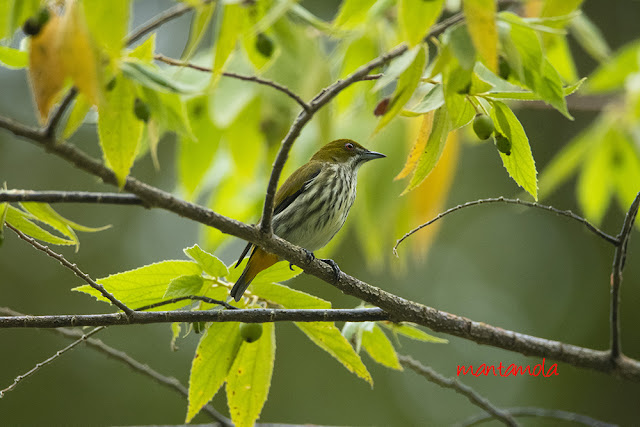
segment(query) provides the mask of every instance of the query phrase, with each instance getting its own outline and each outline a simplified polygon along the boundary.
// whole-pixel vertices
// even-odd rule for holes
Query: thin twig
[[[132,205],[144,205],[144,201],[137,196],[132,194],[108,193],[73,191],[46,191],[18,190],[14,189],[4,191],[0,189],[0,202],[29,202],[52,203],[80,203],[103,204]]]
[[[285,86],[270,80],[255,76],[248,76],[232,72],[223,72],[222,75],[223,76],[245,81],[255,82],[255,83],[271,87],[285,94],[297,102],[305,111],[310,112],[312,108],[302,98]],[[170,65],[190,68],[204,72],[212,72],[211,68],[198,65],[173,59],[160,54],[156,54],[153,59],[166,63]]]
[[[186,3],[180,4],[168,9],[154,17],[134,30],[126,39],[125,43],[128,47],[155,29],[168,22],[179,17],[193,9],[194,8]],[[214,0],[203,0],[201,4],[206,4],[211,2]]]
[[[621,345],[620,322],[619,312],[620,300],[620,289],[622,281],[622,273],[624,268],[626,257],[628,244],[636,217],[640,206],[640,194],[639,192],[631,205],[625,217],[621,231],[617,237],[618,244],[615,251],[611,276],[610,320],[610,336],[611,358],[614,363],[622,354]]]
[[[439,214],[431,220],[421,225],[406,233],[402,238],[398,239],[393,249],[393,253],[397,255],[397,248],[402,242],[413,234],[439,220],[449,214],[464,208],[485,204],[500,203],[513,204],[540,209],[573,219],[583,224],[587,229],[608,242],[614,245],[618,245],[619,239],[602,231],[590,223],[585,219],[568,210],[560,210],[551,206],[543,205],[537,203],[524,201],[519,199],[511,199],[502,197],[494,198],[480,199],[462,204],[449,209]]]
[[[76,264],[69,262],[64,256],[53,251],[46,246],[40,243],[34,239],[26,235],[7,222],[6,226],[17,234],[20,238],[28,243],[36,249],[43,252],[50,257],[57,260],[60,264],[69,269],[77,276],[99,292],[113,304],[120,309],[127,315],[131,315],[134,311],[116,298],[101,285],[97,283],[87,274],[78,268]]]
[[[178,297],[156,303],[144,306],[136,309],[136,311],[143,311],[167,305],[186,300],[200,301],[216,305],[220,305],[228,309],[235,310],[239,308],[234,306],[233,306],[224,301],[218,300],[212,298],[201,296],[192,295],[188,296]]]
[[[518,424],[512,416],[505,411],[495,406],[487,399],[470,387],[453,378],[447,378],[437,372],[430,367],[424,365],[409,356],[403,355],[398,355],[398,359],[402,365],[413,370],[415,372],[424,377],[429,381],[443,387],[452,389],[458,393],[464,395],[473,404],[486,411],[490,417],[502,422],[508,426],[518,426]]]
[[[75,98],[77,94],[77,89],[73,86],[67,93],[64,98],[61,102],[57,107],[43,131],[44,135],[49,138],[55,138],[55,132],[58,124],[67,108],[68,108]]]
[[[86,334],[82,335],[82,337],[76,341],[75,341],[61,350],[57,351],[55,354],[41,362],[37,363],[34,367],[25,373],[16,377],[11,385],[0,391],[0,398],[3,398],[5,393],[10,391],[14,389],[19,383],[30,376],[34,374],[40,369],[45,366],[51,363],[61,356],[66,352],[72,349],[85,340],[89,337],[105,328],[103,327],[97,327],[90,332]]]
[[[591,427],[616,427],[616,424],[612,424],[601,421],[585,415],[561,410],[555,410],[532,407],[518,407],[514,408],[508,408],[502,409],[513,417],[527,417],[546,418],[565,421],[582,424]],[[458,427],[468,427],[492,420],[493,416],[481,413],[455,425]]]
[[[358,308],[354,309],[246,309],[224,310],[192,310],[150,311],[136,311],[128,318],[121,313],[78,315],[57,315],[0,317],[0,329],[7,328],[50,328],[92,326],[102,326],[183,322],[187,323],[204,322],[234,322],[255,323],[278,322],[329,322],[344,321],[357,322],[391,320],[389,315],[379,308]]]

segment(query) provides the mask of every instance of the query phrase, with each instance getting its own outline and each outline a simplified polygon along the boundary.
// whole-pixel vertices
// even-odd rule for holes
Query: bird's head
[[[340,139],[328,143],[315,153],[310,161],[316,161],[340,164],[349,164],[356,168],[362,164],[370,160],[387,157],[383,154],[368,150],[358,143],[348,139]]]

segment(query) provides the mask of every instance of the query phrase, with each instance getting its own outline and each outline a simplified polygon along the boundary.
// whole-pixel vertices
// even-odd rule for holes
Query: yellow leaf
[[[428,221],[443,211],[452,184],[456,173],[460,152],[457,132],[450,132],[444,149],[439,161],[432,171],[419,187],[415,188],[409,195],[409,207],[412,224],[419,224]],[[422,230],[411,237],[413,246],[412,254],[417,258],[424,259],[440,226],[441,222],[437,222]]]
[[[58,54],[58,36],[61,23],[61,19],[53,13],[51,17],[43,27],[38,35],[32,37],[30,41],[29,56],[29,79],[35,101],[39,114],[40,123],[46,123],[50,111],[61,91],[64,85],[65,75],[60,58]]]
[[[65,12],[61,19],[58,52],[60,62],[65,74],[71,77],[75,85],[81,93],[84,93],[92,104],[98,104],[98,93],[99,84],[98,77],[97,54],[91,42],[84,14],[81,9],[81,3],[75,0],[67,0]]]
[[[434,111],[431,111],[424,115],[421,124],[417,137],[411,149],[410,153],[402,170],[394,179],[399,180],[408,176],[414,169],[420,157],[423,152],[432,129]]]
[[[497,72],[498,60],[498,36],[496,22],[496,2],[493,0],[464,0],[463,7],[469,33],[473,44],[481,59],[488,68],[495,73]]]

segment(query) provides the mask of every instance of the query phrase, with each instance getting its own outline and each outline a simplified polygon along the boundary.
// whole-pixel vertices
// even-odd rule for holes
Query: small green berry
[[[511,142],[508,138],[501,134],[496,134],[495,139],[495,144],[499,152],[503,153],[508,156],[511,154],[512,143]]]
[[[134,112],[137,118],[142,121],[146,123],[149,119],[151,114],[148,105],[143,101],[139,98],[135,98],[134,108]]]
[[[492,119],[488,116],[483,114],[477,114],[474,119],[473,124],[473,129],[476,135],[479,139],[484,140],[488,139],[493,133],[495,129]]]
[[[257,34],[255,42],[255,47],[258,52],[265,57],[269,59],[272,55],[274,50],[274,44],[272,40],[265,34],[261,32]]]
[[[250,343],[257,341],[261,337],[263,330],[262,324],[258,323],[240,323],[240,332],[241,336],[245,342]]]

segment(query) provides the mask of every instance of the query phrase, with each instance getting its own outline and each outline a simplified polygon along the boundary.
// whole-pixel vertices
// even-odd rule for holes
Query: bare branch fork
[[[138,196],[147,206],[160,208],[251,242],[280,257],[302,267],[305,271],[333,285],[342,291],[381,308],[394,321],[411,321],[437,331],[531,356],[537,356],[568,363],[575,366],[592,369],[640,381],[640,362],[621,355],[612,362],[609,351],[600,351],[531,336],[495,327],[441,311],[410,301],[377,288],[343,273],[335,283],[332,268],[320,261],[309,261],[303,250],[269,233],[265,233],[254,227],[221,215],[195,204],[184,201],[168,193],[128,176],[123,190]],[[39,129],[30,127],[0,116],[0,126],[19,136],[27,139],[88,173],[100,178],[106,183],[117,185],[115,175],[99,161],[89,156],[71,144],[58,140]],[[263,216],[272,216],[273,198],[280,173],[292,144],[311,116],[304,111],[297,118],[283,142],[272,171]],[[330,101],[337,93],[385,62],[400,55],[406,50],[406,46],[400,46],[362,67],[346,79],[338,81],[321,92],[311,103],[314,112]],[[438,25],[430,35],[442,30],[462,18],[457,15]],[[39,322],[36,318],[23,319],[23,326]],[[78,320],[78,316],[69,316],[68,324],[73,324],[70,318]],[[144,315],[153,313],[135,313],[133,318]],[[202,316],[214,316],[211,312],[203,312]],[[124,314],[109,315],[127,318]],[[237,310],[224,315],[236,315]],[[270,231],[270,221],[265,230]],[[195,320],[208,320],[204,317]],[[266,318],[259,321],[270,321]]]

